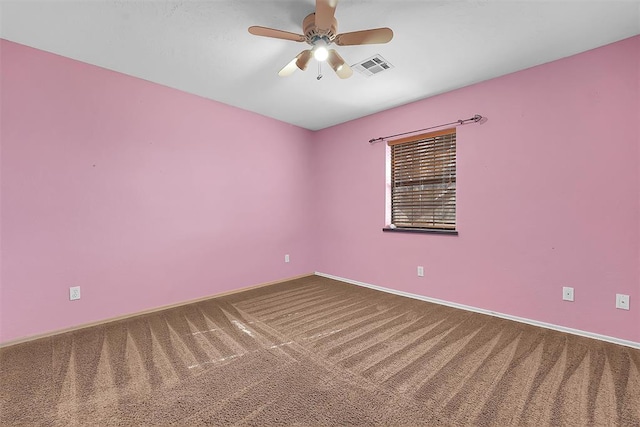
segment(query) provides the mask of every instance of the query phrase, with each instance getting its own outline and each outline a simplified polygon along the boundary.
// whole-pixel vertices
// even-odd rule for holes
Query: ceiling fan
[[[279,71],[279,76],[283,77],[291,75],[296,69],[305,70],[312,57],[321,62],[325,60],[341,79],[346,79],[354,73],[351,68],[338,53],[335,49],[327,49],[333,43],[339,46],[388,43],[393,37],[393,31],[389,28],[380,28],[337,34],[337,22],[334,15],[338,0],[316,0],[316,11],[304,18],[302,25],[304,35],[260,26],[251,26],[248,30],[251,34],[261,36],[307,43],[313,47],[299,53],[293,60]]]

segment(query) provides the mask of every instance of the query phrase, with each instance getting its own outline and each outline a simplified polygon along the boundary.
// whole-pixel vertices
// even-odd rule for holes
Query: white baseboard
[[[531,325],[558,331],[612,343],[640,349],[640,343],[636,342],[576,329],[566,327],[497,312],[429,297],[383,287],[353,280],[327,274],[319,272],[315,272],[316,275],[336,280],[385,292],[415,299],[460,309],[479,313],[501,318]]]

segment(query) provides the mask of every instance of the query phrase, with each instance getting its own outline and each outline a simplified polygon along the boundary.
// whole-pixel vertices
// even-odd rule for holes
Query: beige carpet
[[[373,425],[533,425],[611,425],[640,426],[640,350],[633,349],[374,291],[311,275],[306,278],[0,349],[0,425],[86,426],[293,425],[303,426]]]

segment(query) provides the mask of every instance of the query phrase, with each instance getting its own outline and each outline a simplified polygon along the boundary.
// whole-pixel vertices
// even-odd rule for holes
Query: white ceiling
[[[379,53],[396,67],[371,78],[355,72],[351,78],[342,81],[325,65],[322,80],[316,80],[317,66],[313,60],[308,69],[285,78],[278,77],[277,72],[308,45],[303,43],[252,36],[246,29],[253,24],[300,33],[303,18],[315,9],[315,0],[214,0],[210,1],[108,0],[88,0],[10,1],[0,0],[0,37],[212,99],[306,128],[316,130],[495,77],[540,64],[640,34],[640,0],[556,1],[483,0],[449,1],[389,0],[341,0],[337,6],[338,33],[387,26],[394,30],[394,38],[389,44],[337,47],[340,54],[351,65]]]

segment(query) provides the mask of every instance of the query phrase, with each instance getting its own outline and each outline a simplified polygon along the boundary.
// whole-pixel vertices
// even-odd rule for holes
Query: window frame
[[[382,231],[457,235],[457,131],[455,127],[389,141],[386,145],[386,197],[385,226]],[[394,214],[398,212],[400,208],[394,209],[394,199],[397,204],[403,197],[394,194],[394,187],[399,188],[415,187],[406,193],[409,202],[419,192],[422,198],[425,194],[434,195],[422,203],[418,202],[414,208],[413,204],[409,210],[417,209],[416,218],[430,212],[433,225],[429,226],[425,220],[408,221],[414,224],[423,223],[417,226],[409,226],[406,220],[403,225],[393,224]],[[433,158],[421,157],[414,162],[403,160],[401,166],[394,165],[394,147],[405,145],[400,152],[396,151],[396,155],[403,154],[407,155],[407,150],[422,154],[427,154]],[[435,204],[437,198],[434,193],[439,189],[445,194],[439,209]],[[413,186],[411,174],[412,169],[418,171]],[[398,173],[403,174],[403,179],[398,179],[393,183],[393,178]],[[396,218],[397,223],[404,223]],[[430,169],[425,173],[425,167]],[[435,211],[441,211],[438,216]],[[440,169],[439,173],[436,168]]]

